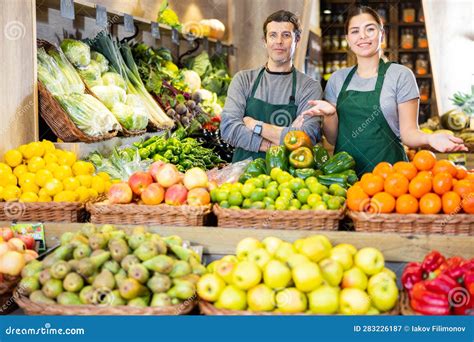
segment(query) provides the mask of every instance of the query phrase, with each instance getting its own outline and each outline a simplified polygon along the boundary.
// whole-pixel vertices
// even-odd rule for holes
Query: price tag
[[[60,13],[62,17],[73,20],[75,19],[74,3],[73,0],[61,0],[60,3]]]
[[[222,54],[223,49],[221,41],[217,41],[216,44],[216,54]]]
[[[205,51],[209,52],[209,42],[207,37],[204,37],[203,40],[203,47]]]
[[[179,46],[179,32],[174,28],[172,28],[172,41],[174,44]]]
[[[106,8],[104,6],[98,5],[96,7],[96,25],[100,27],[106,28],[108,23],[107,20],[108,20]]]
[[[128,14],[124,14],[124,26],[125,32],[135,33],[135,28],[134,23],[133,16],[132,16]]]
[[[153,38],[157,39],[161,39],[161,35],[159,25],[157,22],[151,22],[151,33]]]

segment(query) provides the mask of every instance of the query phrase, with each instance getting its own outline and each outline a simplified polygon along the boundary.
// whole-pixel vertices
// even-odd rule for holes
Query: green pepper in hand
[[[313,154],[309,148],[305,147],[301,147],[290,153],[289,159],[290,165],[297,169],[307,168],[311,168],[314,165]]]

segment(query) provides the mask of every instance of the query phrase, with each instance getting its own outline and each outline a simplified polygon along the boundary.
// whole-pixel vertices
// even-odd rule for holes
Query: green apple
[[[372,306],[371,306],[366,314],[367,315],[379,315],[380,313],[380,312],[376,307]]]
[[[350,269],[353,265],[353,257],[352,255],[347,249],[343,248],[333,248],[330,252],[330,259],[334,260],[338,262],[342,265],[343,269],[346,270]]]
[[[232,274],[232,284],[243,290],[247,290],[255,286],[260,283],[262,277],[262,273],[259,267],[256,263],[249,261],[241,261],[236,265],[234,270]]]
[[[245,310],[247,307],[247,297],[246,292],[233,285],[227,285],[222,291],[217,302],[215,304],[216,308],[234,310]]]
[[[266,237],[262,242],[265,248],[270,255],[273,256],[275,255],[276,251],[282,242],[282,240],[276,237],[274,237],[270,236],[272,237]]]
[[[292,278],[294,282],[297,289],[304,292],[309,292],[315,289],[321,285],[323,281],[323,277],[320,269],[317,264],[312,262],[308,262],[296,266],[292,271]]]
[[[385,266],[383,254],[377,249],[370,247],[366,247],[359,250],[356,254],[354,258],[354,262],[356,266],[357,266],[368,275],[373,275],[379,273]]]
[[[311,236],[307,238],[301,243],[301,247],[298,251],[302,254],[308,257],[312,262],[318,262],[323,259],[329,256],[331,248],[332,247],[329,241],[325,236],[321,235],[314,235],[316,236]]]
[[[264,267],[271,259],[272,258],[265,248],[260,248],[258,249],[253,251],[248,255],[247,260],[256,263],[262,270]]]
[[[391,270],[385,267],[384,267],[381,272],[384,273],[388,274],[393,280],[397,280],[395,279],[397,278],[395,273]]]
[[[399,292],[395,280],[393,280],[391,276],[384,272],[382,272],[372,276],[369,280],[367,290],[373,304],[376,308],[382,312],[385,312],[390,310],[397,304]]]
[[[289,267],[293,269],[295,267],[300,264],[310,262],[310,261],[306,256],[302,254],[296,253],[297,254],[293,254],[287,259],[287,263]]]
[[[247,293],[247,299],[248,305],[250,310],[255,311],[270,311],[274,310],[276,304],[275,299],[275,292],[271,288],[264,284],[260,284],[250,289]]]
[[[321,271],[323,277],[330,286],[339,286],[342,279],[344,270],[342,265],[338,262],[329,258],[327,258],[320,261],[319,264]]]
[[[223,260],[219,260],[215,267],[214,273],[221,277],[227,284],[232,284],[232,275],[237,263],[230,261]]]
[[[243,260],[247,258],[248,254],[253,251],[262,247],[263,246],[261,242],[255,238],[249,237],[243,239],[237,244],[236,251],[236,255],[239,260]]]
[[[282,242],[279,246],[275,253],[274,257],[284,262],[286,262],[290,255],[294,254],[297,252],[296,250],[291,243],[287,242]]]
[[[341,285],[342,288],[357,288],[363,290],[365,290],[367,287],[368,280],[366,275],[360,268],[356,267],[352,267],[352,268],[344,272]]]
[[[312,291],[308,294],[309,304],[309,308],[311,313],[318,314],[333,314],[337,312],[339,307],[339,289],[337,288],[326,285],[324,285]]]
[[[200,298],[210,302],[214,302],[218,300],[220,295],[225,287],[226,287],[226,283],[220,277],[215,274],[208,273],[202,276],[199,280],[197,284],[197,292]]]
[[[302,313],[306,311],[307,307],[307,298],[305,294],[295,288],[287,288],[280,291],[276,294],[276,298],[277,312],[286,313]]]
[[[357,249],[354,245],[346,243],[342,243],[335,246],[334,245],[334,249],[346,249],[351,255],[355,255],[357,253]]]
[[[339,301],[340,303],[340,313],[348,315],[362,315],[366,314],[369,310],[371,305],[371,301],[369,295],[365,291],[355,288],[344,288],[340,293]]]
[[[281,289],[287,287],[291,280],[291,270],[282,262],[278,260],[270,260],[265,267],[263,274],[264,283],[268,286],[273,289]]]
[[[220,260],[216,260],[214,261],[209,264],[208,264],[206,268],[209,273],[214,273],[216,265],[217,265]]]

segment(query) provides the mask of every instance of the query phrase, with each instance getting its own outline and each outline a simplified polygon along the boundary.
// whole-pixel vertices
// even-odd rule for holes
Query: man
[[[251,158],[263,157],[270,146],[282,144],[284,137],[288,131],[298,129],[306,132],[314,144],[321,139],[320,119],[313,117],[296,118],[310,108],[308,101],[322,98],[322,90],[319,83],[294,68],[292,60],[301,35],[301,30],[298,18],[291,12],[280,10],[269,16],[263,25],[264,41],[268,56],[266,65],[257,69],[241,71],[236,74],[230,85],[226,102],[222,113],[221,132],[223,139],[236,148],[234,153],[233,162]]]

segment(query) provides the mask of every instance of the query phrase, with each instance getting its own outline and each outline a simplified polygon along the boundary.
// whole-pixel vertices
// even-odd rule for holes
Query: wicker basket
[[[88,203],[86,207],[91,216],[90,221],[97,224],[140,224],[163,225],[190,226],[204,226],[208,215],[211,211],[209,206],[204,206],[200,207],[187,205],[177,206],[172,206],[164,204],[156,205],[128,204],[116,204],[112,205],[106,201],[102,202]]]
[[[0,283],[0,315],[4,315],[8,314],[17,309],[17,306],[13,298],[13,292],[15,288],[19,282],[21,278],[20,276],[15,276],[3,275],[3,279]]]
[[[84,222],[86,218],[87,214],[83,204],[78,202],[34,202],[30,203],[10,202],[0,202],[0,221],[23,221],[46,222],[68,222],[72,223],[77,222]]]
[[[349,216],[354,222],[355,230],[361,232],[392,232],[410,234],[437,234],[474,235],[474,215],[464,214],[449,215],[439,214],[434,215],[416,214],[373,214],[362,212],[349,211]]]
[[[193,299],[187,300],[180,304],[167,307],[147,307],[143,308],[139,307],[123,306],[79,305],[56,305],[37,303],[32,302],[27,296],[20,294],[16,291],[14,297],[19,307],[23,309],[27,315],[109,315],[113,316],[120,315],[184,315],[190,313],[197,303],[197,300]]]
[[[118,131],[115,130],[103,135],[94,137],[87,135],[79,129],[71,119],[69,115],[61,106],[58,102],[42,83],[38,81],[39,112],[41,116],[58,138],[65,142],[75,142],[77,141],[89,143],[96,142],[109,139],[117,135]],[[38,48],[44,47],[46,49],[57,49],[54,45],[44,40],[38,39],[37,44]],[[86,93],[90,94],[90,92],[86,88]]]
[[[423,315],[415,311],[411,308],[409,295],[408,294],[406,291],[401,291],[400,296],[400,313],[403,315]]]
[[[293,210],[295,211],[285,210],[280,211],[260,209],[245,209],[239,210],[223,208],[216,204],[213,208],[213,212],[217,217],[219,227],[234,228],[238,226],[248,228],[280,229],[297,230],[337,230],[339,225],[339,221],[344,217],[345,207],[338,210]]]
[[[262,312],[244,311],[236,310],[220,309],[216,308],[213,304],[203,300],[199,300],[199,307],[202,314],[207,315],[230,316],[234,315],[245,316],[266,316],[289,315],[311,315],[306,313],[293,314],[289,314],[269,312]],[[400,311],[398,302],[397,304],[392,310],[380,315],[399,315]]]

